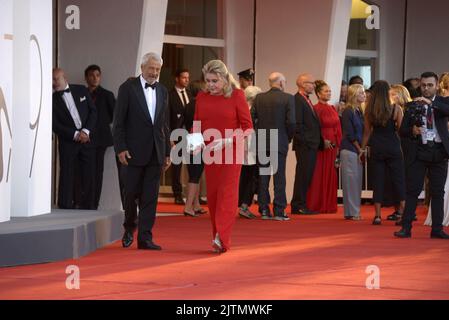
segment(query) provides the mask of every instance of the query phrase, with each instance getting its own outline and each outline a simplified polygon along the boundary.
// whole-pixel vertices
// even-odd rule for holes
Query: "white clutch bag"
[[[196,149],[199,147],[203,148],[205,146],[204,139],[201,133],[191,133],[193,134],[189,134],[186,136],[187,142],[187,150],[190,154],[191,153]]]

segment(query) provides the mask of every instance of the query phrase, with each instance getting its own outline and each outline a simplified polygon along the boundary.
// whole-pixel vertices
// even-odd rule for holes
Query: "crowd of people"
[[[201,207],[199,182],[204,170],[207,187],[207,202],[212,223],[212,246],[217,253],[229,251],[232,227],[237,213],[243,218],[288,221],[286,187],[286,160],[291,142],[296,156],[296,167],[290,214],[307,215],[337,212],[337,192],[339,171],[343,192],[344,219],[360,221],[363,163],[370,162],[374,209],[373,225],[382,224],[381,209],[386,197],[393,197],[395,212],[386,218],[403,227],[394,235],[401,238],[410,237],[418,199],[427,175],[431,204],[426,224],[432,226],[431,238],[449,239],[442,226],[449,224],[449,204],[446,181],[449,155],[449,74],[437,75],[429,71],[400,85],[378,80],[367,90],[363,85],[363,79],[357,76],[342,84],[339,105],[331,105],[332,89],[326,82],[304,72],[296,79],[297,93],[293,95],[286,92],[286,78],[281,72],[274,72],[268,76],[269,91],[264,92],[254,85],[254,69],[240,71],[238,83],[221,60],[212,60],[203,67],[201,80],[190,82],[189,70],[184,68],[175,72],[175,86],[169,91],[158,81],[163,62],[157,53],[147,53],[142,60],[140,77],[128,79],[120,86],[116,101],[113,93],[101,87],[101,68],[95,65],[89,66],[85,72],[87,87],[69,84],[62,69],[53,69],[53,129],[58,137],[60,161],[58,207],[68,209],[97,209],[101,193],[105,148],[115,145],[122,203],[125,211],[123,246],[130,247],[134,240],[134,231],[138,228],[138,249],[161,250],[153,240],[152,229],[155,222],[161,172],[171,167],[173,193],[176,204],[184,205],[184,216],[195,217],[208,212]],[[203,133],[211,129],[218,131],[222,138],[209,139],[204,135],[204,143],[188,153],[186,164],[189,178],[186,198],[184,202],[181,174],[182,162],[172,163],[174,149],[184,151],[189,134],[171,139],[171,132],[184,128],[186,133]],[[204,153],[224,155],[231,149],[236,155],[241,148],[244,155],[243,163],[203,162]],[[269,184],[272,176],[274,180],[274,200],[270,199]],[[250,211],[257,195],[258,215]],[[314,105],[311,99],[314,93],[318,102]],[[275,131],[275,135],[260,133]]]

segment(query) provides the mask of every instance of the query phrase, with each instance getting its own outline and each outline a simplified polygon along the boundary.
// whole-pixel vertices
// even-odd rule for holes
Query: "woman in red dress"
[[[221,253],[229,250],[231,231],[235,221],[238,202],[239,180],[243,157],[244,139],[252,133],[252,121],[243,91],[238,88],[238,84],[234,79],[223,62],[219,60],[212,60],[205,65],[202,70],[206,86],[206,92],[200,92],[197,96],[194,121],[200,121],[201,129],[206,145],[203,155],[207,186],[207,198],[211,217],[213,238],[212,245],[216,252]],[[198,126],[194,125],[193,133],[198,131]],[[238,128],[241,132],[234,132]],[[229,153],[233,154],[229,160]]]
[[[342,138],[342,134],[340,122],[338,114],[334,106],[328,104],[331,98],[331,88],[323,81],[315,81],[316,86],[315,91],[319,101],[314,107],[315,112],[320,121],[321,129],[321,133],[324,143],[324,149],[318,152],[316,164],[311,184],[307,196],[307,207],[311,210],[323,213],[337,213],[337,192],[338,182],[336,166],[336,160],[338,155],[338,151]]]

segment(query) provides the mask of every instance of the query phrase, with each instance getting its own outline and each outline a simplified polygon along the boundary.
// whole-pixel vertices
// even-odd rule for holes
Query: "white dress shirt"
[[[142,87],[144,92],[147,105],[153,124],[154,124],[155,113],[156,109],[156,89],[150,88],[152,87],[145,88],[146,81],[141,74],[140,78]]]
[[[175,88],[181,101],[183,105],[184,106],[190,102],[185,88],[183,88],[181,89],[175,86]],[[186,103],[184,104],[183,96],[182,92],[184,92],[184,96],[186,101]]]
[[[81,129],[84,132],[89,136],[89,132],[90,133],[88,129],[82,129],[82,124],[80,116],[73,97],[71,92],[64,92],[62,96],[62,97],[71,116],[77,129],[74,135],[74,140],[77,140],[76,139],[79,134]],[[65,90],[69,89],[69,85],[67,84],[64,90]]]

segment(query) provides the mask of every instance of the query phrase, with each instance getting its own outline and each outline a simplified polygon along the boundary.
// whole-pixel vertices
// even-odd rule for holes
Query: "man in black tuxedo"
[[[253,121],[257,130],[257,135],[258,139],[257,143],[260,172],[259,179],[259,188],[258,197],[259,211],[263,219],[270,219],[271,215],[269,207],[270,200],[269,189],[269,184],[271,175],[262,171],[272,166],[274,170],[276,167],[271,160],[277,161],[277,169],[274,173],[274,219],[280,221],[287,221],[289,218],[284,211],[287,205],[286,192],[286,179],[285,175],[287,154],[290,142],[294,136],[296,124],[294,100],[293,96],[284,92],[285,88],[285,77],[280,73],[276,72],[271,74],[269,78],[270,90],[256,96],[252,110]],[[270,148],[270,130],[277,130],[277,141],[274,142],[276,146],[275,151]],[[263,152],[266,158],[270,159],[270,163],[263,163],[265,159],[260,159],[260,152]],[[265,138],[265,141],[260,141]]]
[[[53,88],[55,92],[53,94],[53,130],[58,137],[58,141],[60,164],[60,172],[58,196],[58,206],[62,209],[74,209],[75,169],[80,169],[80,209],[90,210],[95,209],[94,202],[95,193],[94,188],[95,150],[90,138],[94,133],[97,117],[97,111],[88,91],[84,86],[78,85],[68,85],[63,69],[57,68],[53,70]]]
[[[141,67],[142,74],[136,79],[127,81],[120,86],[114,115],[113,136],[115,150],[121,163],[125,168],[125,218],[124,225],[125,231],[122,240],[123,247],[128,247],[134,242],[133,233],[136,227],[137,213],[135,209],[135,200],[139,198],[138,239],[138,249],[161,250],[161,247],[153,242],[152,228],[155,222],[158,196],[161,173],[170,166],[170,153],[171,149],[170,140],[168,96],[167,89],[157,81],[159,77],[162,64],[162,59],[158,53],[148,53],[143,57]]]
[[[112,123],[115,104],[115,98],[113,93],[105,89],[100,85],[101,81],[101,68],[97,65],[89,65],[85,71],[85,80],[92,99],[97,109],[97,123],[95,131],[91,138],[92,142],[95,146],[96,154],[95,179],[95,208],[98,208],[101,195],[103,178],[104,164],[104,156],[107,148],[114,145],[113,144],[112,134],[110,126]],[[122,203],[123,203],[123,189],[119,170],[119,180]]]
[[[400,130],[401,136],[413,142],[407,144],[408,149],[405,153],[406,177],[406,202],[402,220],[402,229],[394,234],[397,238],[411,238],[412,223],[417,203],[418,197],[423,188],[425,174],[428,170],[430,184],[432,215],[432,225],[431,238],[449,239],[449,235],[444,232],[442,224],[444,215],[444,189],[447,176],[449,152],[449,133],[448,129],[449,99],[437,96],[438,84],[438,76],[432,72],[427,72],[421,75],[421,87],[422,97],[415,98],[413,102],[408,105]],[[424,107],[425,113],[417,119],[414,111],[419,105]]]
[[[171,131],[178,129],[185,129],[185,107],[192,99],[191,93],[187,88],[189,84],[189,69],[180,69],[176,71],[175,78],[175,86],[169,93],[170,124]],[[178,164],[172,164],[172,189],[176,204],[184,205],[185,203],[183,199],[182,192],[181,175],[182,163]],[[182,138],[180,138],[176,143],[180,143]]]
[[[313,108],[313,105],[309,97],[314,91],[315,86],[313,76],[309,74],[300,74],[297,80],[298,92],[295,97],[296,130],[293,142],[293,149],[295,152],[297,161],[296,168],[293,195],[291,202],[291,214],[301,214],[308,215],[317,213],[307,209],[306,204],[307,190],[310,185],[316,163],[317,153],[321,147],[330,148],[330,141],[323,141],[321,134],[321,129],[319,120]]]

